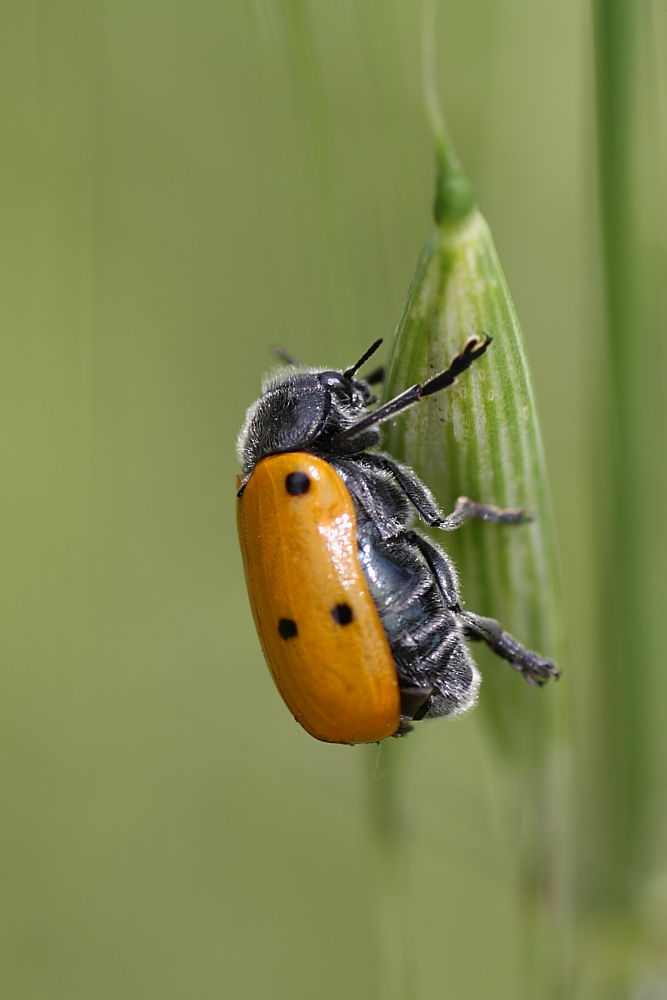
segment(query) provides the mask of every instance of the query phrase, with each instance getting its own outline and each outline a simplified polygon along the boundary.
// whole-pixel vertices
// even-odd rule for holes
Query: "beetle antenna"
[[[292,366],[298,366],[302,364],[292,355],[278,345],[273,345],[271,349],[272,353],[286,363]]]
[[[474,361],[484,353],[493,340],[486,334],[481,344],[477,337],[471,338],[466,344],[462,352],[455,357],[447,369],[422,384],[415,384],[364,417],[337,435],[335,439],[336,442],[355,435],[394,416],[418,402],[423,398],[451,386],[459,375],[472,365]]]
[[[383,342],[382,338],[380,338],[371,345],[354,365],[344,370],[343,376],[350,379],[377,350]]]

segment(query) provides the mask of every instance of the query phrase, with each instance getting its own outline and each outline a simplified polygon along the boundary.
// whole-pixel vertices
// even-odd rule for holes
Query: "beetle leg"
[[[334,443],[340,444],[342,441],[357,437],[359,433],[391,418],[428,396],[441,391],[454,383],[457,377],[470,367],[476,359],[482,356],[492,341],[491,337],[485,334],[482,342],[476,337],[470,338],[462,350],[453,360],[448,368],[425,382],[412,385],[396,396],[348,427],[333,438]],[[344,375],[349,377],[378,346],[378,341],[353,367],[345,370]]]
[[[412,722],[422,719],[427,710],[429,701],[434,689],[431,685],[423,686],[400,687],[401,710],[399,727],[393,735],[396,739],[402,737],[413,731]]]
[[[416,532],[408,531],[404,537],[421,552],[449,609],[456,612],[460,611],[458,589],[455,571],[453,565],[445,556],[442,551]]]
[[[427,704],[434,689],[430,684],[426,686],[412,686],[400,687],[401,712],[401,720],[411,721],[420,719],[426,710]]]
[[[423,521],[430,526],[438,526],[442,523],[444,516],[437,504],[431,492],[412,470],[401,465],[385,455],[376,453],[366,453],[359,457],[367,467],[385,471],[389,473],[418,513]]]
[[[361,457],[352,459],[348,459],[337,457],[331,460],[331,464],[341,475],[362,512],[376,527],[380,537],[384,540],[394,539],[402,534],[407,517],[407,504],[402,516],[393,509],[394,505],[382,499],[382,483],[377,481],[377,473],[381,466],[363,462]]]
[[[357,459],[368,466],[384,470],[392,475],[398,485],[417,511],[424,522],[431,527],[437,527],[443,530],[455,530],[469,520],[475,518],[491,522],[506,524],[520,524],[531,520],[530,516],[523,508],[503,509],[494,506],[477,503],[466,497],[459,497],[454,510],[451,514],[445,516],[438,506],[431,492],[412,470],[401,465],[385,455],[376,453],[367,453]]]
[[[463,496],[458,498],[453,512],[441,520],[436,526],[444,530],[455,530],[471,519],[475,518],[491,522],[505,524],[519,524],[529,522],[533,518],[522,508],[504,509],[489,505],[479,504]]]
[[[544,684],[550,677],[558,678],[560,673],[552,661],[541,658],[537,653],[525,648],[515,638],[505,631],[497,620],[481,616],[461,609],[458,614],[465,626],[466,631],[470,636],[483,640],[496,654],[510,662],[513,667],[523,674],[528,682],[540,686]]]

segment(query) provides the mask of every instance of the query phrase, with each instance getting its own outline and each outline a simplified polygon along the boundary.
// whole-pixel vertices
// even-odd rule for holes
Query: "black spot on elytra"
[[[310,479],[307,474],[298,471],[290,473],[286,476],[285,483],[286,489],[289,494],[295,496],[301,495],[307,493],[310,487]]]
[[[298,632],[297,624],[294,620],[287,618],[281,618],[278,623],[278,630],[281,637],[286,640],[297,636]]]
[[[334,620],[337,624],[343,625],[347,625],[351,623],[353,619],[353,613],[351,607],[346,603],[340,603],[331,608],[331,613]]]

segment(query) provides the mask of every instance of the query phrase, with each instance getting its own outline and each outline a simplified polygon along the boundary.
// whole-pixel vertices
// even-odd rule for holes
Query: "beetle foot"
[[[519,671],[528,683],[535,686],[543,686],[548,680],[552,679],[556,680],[561,676],[561,672],[556,666],[554,662],[549,660],[543,659],[536,655],[526,659],[523,663],[517,663],[513,662],[512,666]]]

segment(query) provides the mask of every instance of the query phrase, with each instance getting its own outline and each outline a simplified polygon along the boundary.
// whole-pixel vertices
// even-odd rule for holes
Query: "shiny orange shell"
[[[315,738],[329,742],[351,744],[378,741],[395,733],[400,723],[400,698],[397,675],[389,644],[358,559],[355,507],[343,480],[328,463],[310,454],[297,452],[267,457],[257,464],[238,503],[238,527],[251,606],[267,663],[282,697],[299,723]],[[300,489],[288,489],[288,476]]]

